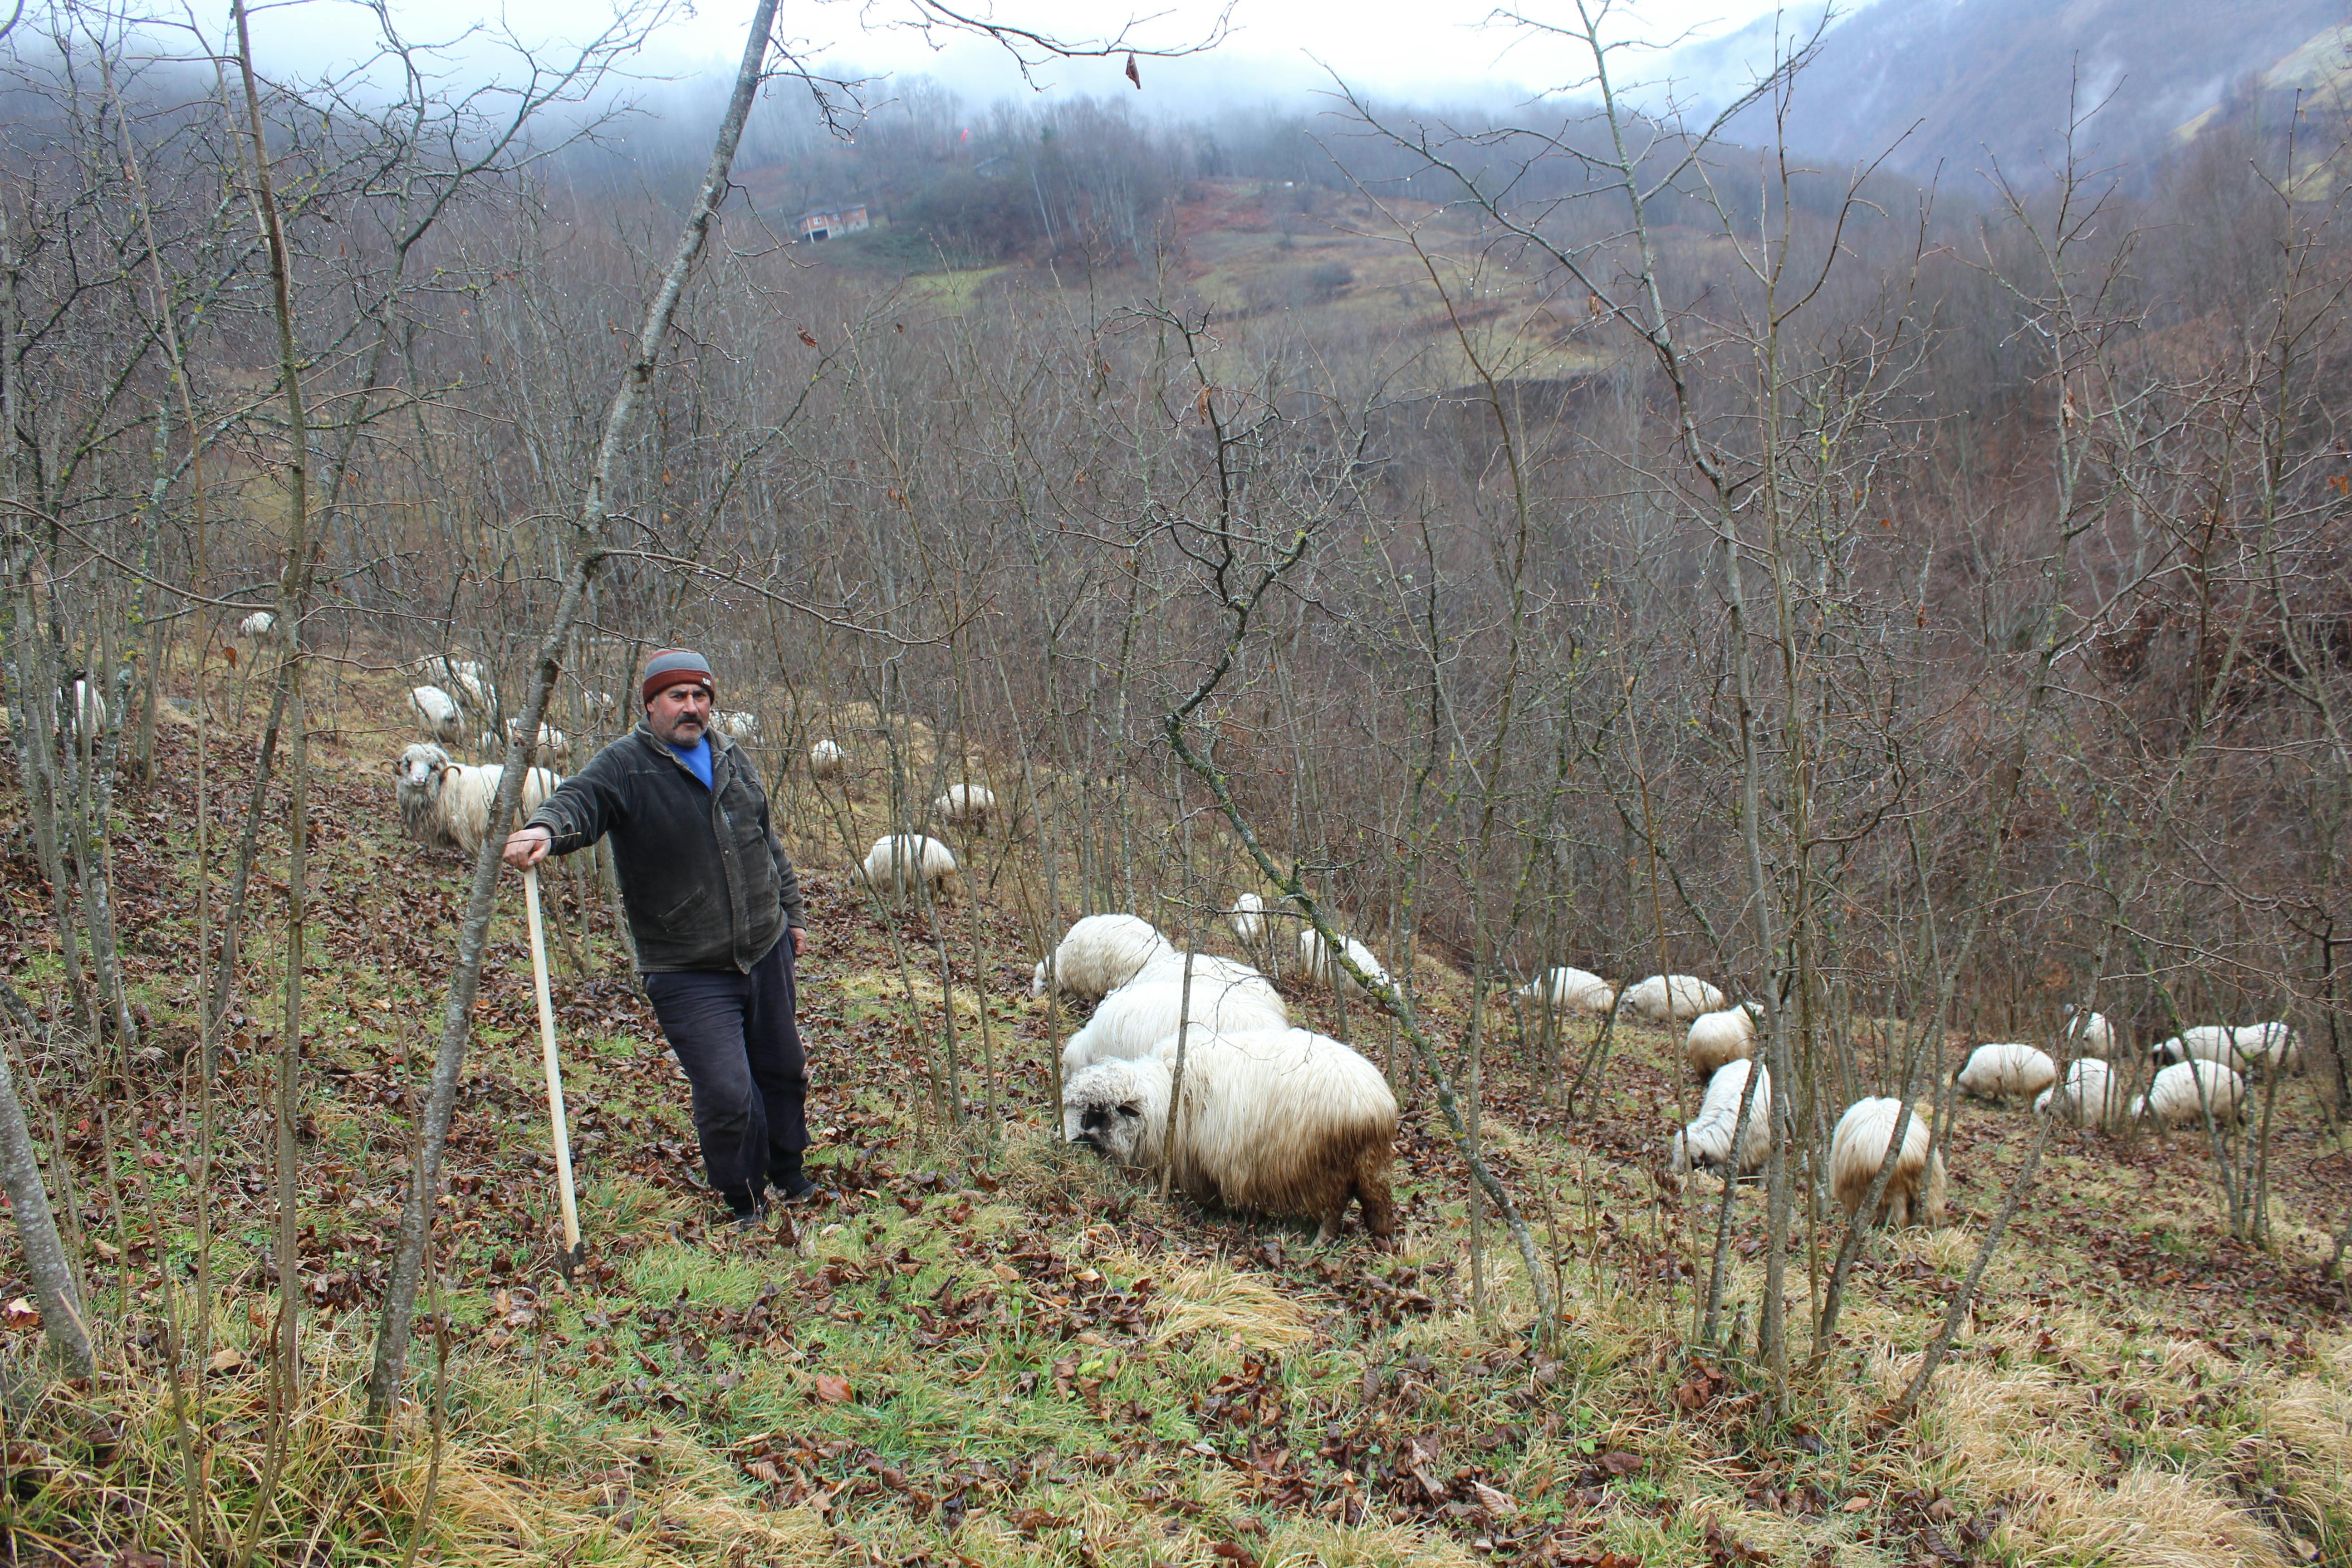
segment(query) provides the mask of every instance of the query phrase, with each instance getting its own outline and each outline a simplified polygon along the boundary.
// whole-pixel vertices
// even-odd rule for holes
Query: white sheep
[[[2103,1059],[2084,1057],[2071,1065],[2063,1081],[2044,1091],[2035,1100],[2033,1110],[2037,1116],[2053,1114],[2074,1125],[2116,1131],[2121,1127],[2130,1112],[2123,1079]]]
[[[78,677],[61,689],[58,715],[60,731],[68,738],[76,738],[86,732],[93,741],[106,731],[109,721],[109,710],[99,685],[86,679]]]
[[[985,833],[997,804],[993,792],[983,785],[959,784],[949,786],[932,804],[933,814],[942,822],[950,826],[969,827]]]
[[[1192,985],[1198,991],[1243,994],[1254,998],[1260,1007],[1281,1009],[1286,1005],[1271,981],[1244,961],[1195,952],[1189,955],[1171,947],[1155,952],[1125,984],[1129,986],[1151,984],[1182,984],[1189,961]]]
[[[1181,977],[1170,979],[1155,969],[1150,979],[1134,981],[1111,992],[1096,1009],[1088,1022],[1067,1040],[1062,1055],[1064,1082],[1094,1062],[1113,1058],[1140,1058],[1185,1023],[1188,1037],[1213,1030],[1228,1034],[1281,1030],[1288,1026],[1287,1013],[1279,997],[1246,988],[1223,985],[1195,973],[1189,992]]]
[[[1886,1153],[1903,1102],[1890,1096],[1859,1100],[1841,1117],[1832,1135],[1829,1172],[1833,1194],[1851,1222],[1854,1220]],[[1930,1157],[1929,1106],[1914,1106],[1895,1165],[1888,1179],[1876,1218],[1898,1227],[1940,1215],[1945,1202],[1946,1171],[1939,1152]]]
[[[277,618],[269,610],[257,610],[247,616],[239,623],[238,637],[250,641],[264,642],[273,640],[277,628]]]
[[[1368,1233],[1383,1242],[1394,1233],[1394,1207],[1390,1183],[1398,1116],[1396,1101],[1378,1067],[1335,1040],[1299,1028],[1234,1035],[1187,1033],[1182,1047],[1182,1110],[1171,1162],[1175,1184],[1195,1200],[1270,1214],[1308,1215],[1319,1220],[1318,1242],[1339,1235],[1350,1202],[1360,1204]],[[1065,1135],[1134,1169],[1157,1169],[1167,1142],[1172,1069],[1178,1047],[1173,1037],[1161,1041],[1148,1059],[1106,1059],[1083,1069],[1064,1087]]]
[[[2133,1121],[2152,1120],[2160,1129],[2168,1130],[2187,1124],[2201,1124],[2208,1106],[2216,1124],[2234,1123],[2239,1118],[2244,1081],[2238,1072],[2213,1061],[2195,1059],[2168,1066],[2157,1073],[2146,1096],[2134,1099],[2129,1114]]]
[[[844,772],[847,760],[847,752],[838,744],[830,739],[821,739],[811,747],[809,754],[810,771],[813,778],[821,780],[836,778]]]
[[[755,741],[759,732],[759,719],[755,713],[745,711],[730,711],[722,713],[713,713],[712,725],[730,740],[740,742]]]
[[[2291,1071],[2300,1061],[2301,1041],[2286,1024],[2275,1021],[2243,1026],[2201,1026],[2187,1029],[2179,1036],[2159,1042],[2150,1053],[2158,1060],[2179,1062],[2194,1058],[2244,1070],[2278,1067]]]
[[[470,712],[481,715],[491,711],[490,685],[488,668],[478,661],[450,658],[440,655],[428,655],[418,660],[414,668],[425,680],[448,691]]]
[[[1513,994],[1538,1012],[1548,1005],[1557,1013],[1603,1016],[1612,1011],[1616,1002],[1616,994],[1607,982],[1595,973],[1570,966],[1557,966],[1530,980]]]
[[[1246,949],[1256,951],[1265,933],[1265,901],[1255,892],[1245,891],[1238,896],[1226,916],[1226,921],[1236,941]]]
[[[1702,1014],[1692,1021],[1685,1038],[1685,1059],[1692,1070],[1699,1076],[1710,1078],[1729,1062],[1753,1058],[1757,1035],[1757,1013],[1752,1004]]]
[[[2057,1081],[2056,1065],[2047,1054],[2030,1045],[2016,1043],[1995,1043],[1979,1046],[1971,1054],[1953,1080],[1963,1092],[1980,1099],[1994,1100],[2025,1099],[2040,1096]]]
[[[420,842],[436,847],[454,847],[469,854],[478,851],[488,831],[490,808],[501,780],[501,767],[455,763],[438,745],[421,742],[410,745],[394,763],[396,796],[406,832]],[[562,781],[547,769],[532,768],[525,775],[517,820],[535,810]]]
[[[583,712],[594,718],[609,719],[617,712],[618,703],[611,692],[600,689],[587,689],[583,691],[581,700]]]
[[[951,849],[939,840],[926,836],[898,835],[879,837],[869,850],[858,874],[868,886],[885,890],[894,900],[901,900],[919,885],[928,883],[937,900],[952,902],[961,896],[960,868]]]
[[[1720,1169],[1729,1162],[1735,1131],[1740,1132],[1738,1174],[1749,1174],[1760,1168],[1770,1150],[1771,1081],[1768,1068],[1742,1058],[1726,1063],[1711,1076],[1696,1117],[1669,1142],[1670,1166],[1675,1174],[1685,1174],[1694,1168]],[[1752,1066],[1759,1076],[1744,1128],[1740,1125],[1739,1110]]]
[[[1298,942],[1303,968],[1337,992],[1345,989],[1349,995],[1364,994],[1364,986],[1343,967],[1338,957],[1329,951],[1319,932],[1310,925],[1301,931]],[[1341,938],[1344,956],[1375,982],[1390,983],[1390,975],[1370,949],[1352,937]]]
[[[1134,978],[1149,963],[1174,954],[1175,950],[1150,922],[1129,913],[1090,915],[1074,922],[1055,950],[1050,967],[1055,988],[1062,994],[1085,1001],[1095,1001]],[[1045,995],[1049,965],[1041,963],[1034,973],[1031,995]]]
[[[572,751],[570,740],[564,731],[543,723],[539,727],[537,746],[533,750],[532,762],[541,766],[566,765],[570,763]],[[522,721],[520,717],[509,720],[508,733],[510,739],[519,741],[523,732]]]
[[[437,687],[426,685],[414,688],[407,697],[419,733],[424,739],[447,745],[459,743],[463,727],[463,715],[455,699]]]
[[[1693,975],[1653,975],[1626,989],[1621,999],[1621,1005],[1648,1021],[1660,1024],[1695,1019],[1698,1015],[1725,1010],[1727,998],[1717,987]]]
[[[2097,1012],[2089,1013],[2086,1019],[2077,1016],[2077,1007],[2068,1003],[2062,1011],[2067,1019],[2065,1038],[2072,1042],[2078,1056],[2105,1058],[2112,1055],[2116,1045],[2116,1033],[2110,1021]]]

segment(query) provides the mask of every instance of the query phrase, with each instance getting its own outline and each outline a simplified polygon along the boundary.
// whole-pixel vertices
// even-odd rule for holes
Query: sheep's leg
[[[1320,1219],[1315,1243],[1318,1247],[1328,1246],[1338,1238],[1344,1226],[1344,1203],[1341,1207],[1326,1213]]]

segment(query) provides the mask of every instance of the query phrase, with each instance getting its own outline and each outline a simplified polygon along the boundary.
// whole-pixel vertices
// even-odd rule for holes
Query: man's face
[[[656,694],[648,707],[648,723],[657,739],[672,746],[690,749],[698,743],[708,731],[713,700],[709,689],[697,684],[681,684],[669,687]]]

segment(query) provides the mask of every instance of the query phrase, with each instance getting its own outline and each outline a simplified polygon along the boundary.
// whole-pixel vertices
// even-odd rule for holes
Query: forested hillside
[[[2171,1563],[2352,1562],[2342,920],[2352,782],[2352,489],[2330,108],[2285,138],[2230,121],[2148,165],[2057,167],[1955,195],[1568,103],[1501,120],[1343,105],[1323,119],[1183,125],[1102,102],[975,110],[938,95],[824,114],[769,50],[767,5],[733,88],[670,122],[600,116],[635,22],[494,92],[442,69],[273,82],[233,30],[216,79],[78,11],[9,32],[0,183],[7,757],[0,771],[6,1526],[19,1558],[66,1563],[710,1562]],[[533,760],[566,773],[637,721],[647,653],[699,648],[809,896],[803,994],[821,1199],[735,1230],[710,1191],[598,856],[548,872],[546,943],[585,1251],[566,1261],[520,885],[496,859]],[[1394,1237],[1213,1200],[1320,1103],[1278,1074],[1234,1097],[1258,1134],[1122,1169],[1065,1135],[1071,1037],[1148,970],[1063,985],[1064,933],[1105,912],[1150,921],[1185,977],[1213,957],[1394,1103]],[[935,836],[957,874],[896,897],[868,850],[892,834]],[[1174,1065],[1159,1126],[1181,1144],[1191,1026],[1117,1059]],[[802,209],[861,200],[880,221],[861,235],[792,244]]]

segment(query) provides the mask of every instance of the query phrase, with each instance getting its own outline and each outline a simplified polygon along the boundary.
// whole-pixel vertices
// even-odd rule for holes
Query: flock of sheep
[[[1352,1201],[1376,1239],[1393,1233],[1390,1175],[1398,1105],[1378,1068],[1339,1041],[1291,1026],[1283,996],[1259,969],[1239,960],[1181,952],[1139,916],[1109,913],[1078,920],[1034,974],[1032,989],[1096,1005],[1061,1052],[1065,1135],[1129,1167],[1170,1170],[1186,1194],[1238,1209],[1318,1218],[1324,1239],[1336,1235]],[[2118,1033],[2096,1013],[2069,1022],[2067,1069],[2032,1045],[1996,1042],[1977,1047],[1952,1080],[1962,1092],[1991,1100],[2032,1100],[2035,1113],[2103,1130],[2238,1120],[2247,1072],[2295,1068],[2301,1043],[2284,1023],[2193,1027],[2153,1047],[2163,1066],[2144,1095],[2133,1096],[2111,1064]],[[1695,975],[1652,975],[1619,991],[1596,973],[1562,965],[1519,987],[1517,1000],[1554,1016],[1629,1014],[1658,1026],[1685,1025],[1685,1061],[1706,1083],[1697,1113],[1666,1145],[1670,1169],[1747,1175],[1761,1168],[1771,1150],[1771,1075],[1754,1057],[1759,1011]],[[423,659],[408,701],[421,737],[394,764],[397,800],[407,832],[425,842],[475,852],[485,836],[500,766],[456,763],[445,749],[478,729],[481,752],[499,752],[496,692],[480,663],[435,655]],[[1901,1150],[1873,1218],[1901,1226],[1941,1213],[1946,1179],[1940,1154],[1930,1151],[1930,1107],[1867,1096],[1846,1109],[1831,1138],[1830,1188],[1851,1221],[1860,1210],[1900,1121],[1906,1123]],[[887,898],[960,899],[961,870],[950,846],[928,834],[897,833],[877,838],[855,875]],[[1301,972],[1344,995],[1389,979],[1374,952],[1350,937],[1335,952],[1308,926],[1297,941]],[[956,784],[931,803],[931,816],[945,826],[985,833],[999,805],[986,786]],[[541,726],[521,805],[528,814],[553,790],[572,752],[562,731]],[[1268,954],[1276,916],[1256,894],[1243,893],[1225,918],[1245,952]],[[839,778],[850,759],[836,741],[823,739],[808,753],[814,778]],[[758,737],[756,715],[722,712],[713,725],[738,742]],[[592,714],[616,710],[608,693],[585,695]]]

